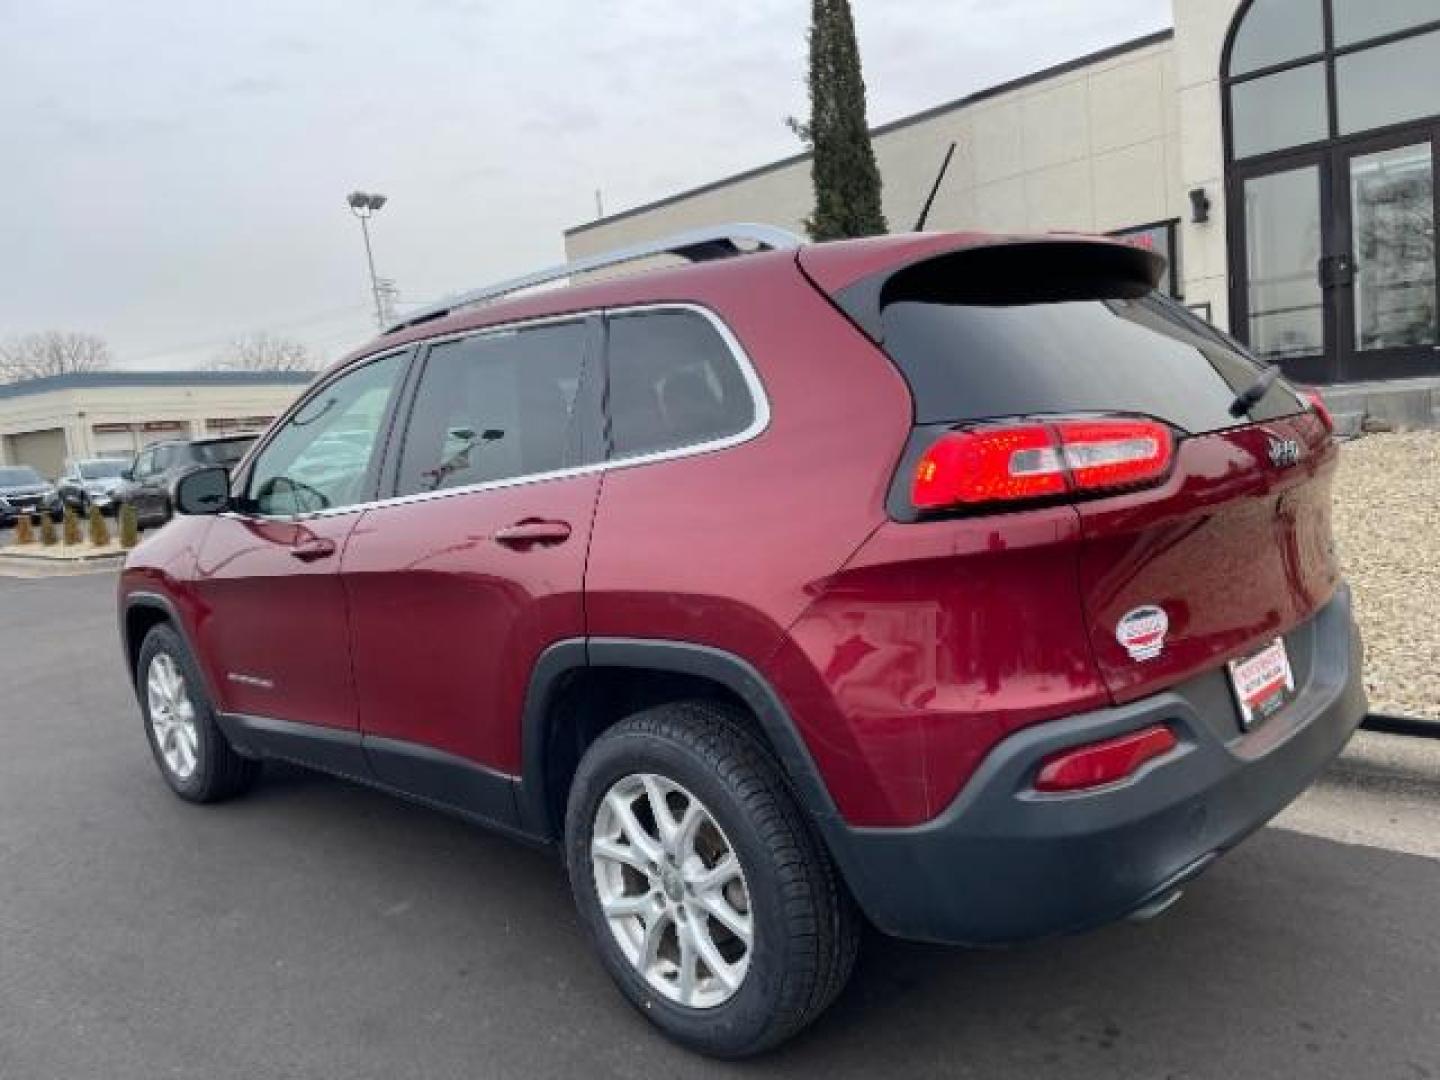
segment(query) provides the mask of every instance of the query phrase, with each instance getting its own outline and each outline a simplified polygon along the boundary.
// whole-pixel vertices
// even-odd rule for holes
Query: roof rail
[[[442,317],[462,308],[486,302],[528,288],[584,273],[660,255],[675,255],[697,263],[747,253],[740,243],[754,244],[757,250],[794,250],[802,246],[803,240],[791,232],[773,226],[751,223],[735,223],[686,231],[661,240],[635,245],[588,257],[459,294],[422,309],[387,327],[384,333],[388,334]]]

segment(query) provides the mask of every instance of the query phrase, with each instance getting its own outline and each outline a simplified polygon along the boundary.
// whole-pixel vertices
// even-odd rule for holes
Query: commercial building
[[[60,474],[66,457],[132,456],[147,444],[164,439],[198,437],[261,429],[293,401],[312,375],[301,373],[183,371],[114,372],[54,376],[0,385],[0,464],[29,464],[50,479]]]
[[[1436,173],[1440,140],[1440,0],[1173,0],[1174,28],[882,125],[873,132],[891,228],[911,228],[952,141],[958,149],[932,210],[927,228],[1002,231],[1073,230],[1126,234],[1169,255],[1175,295],[1304,382],[1332,385],[1341,409],[1387,414],[1403,423],[1431,424],[1440,408],[1440,305],[1437,301]],[[808,155],[798,155],[567,230],[564,241],[572,258],[719,221],[757,220],[797,230],[813,203]]]

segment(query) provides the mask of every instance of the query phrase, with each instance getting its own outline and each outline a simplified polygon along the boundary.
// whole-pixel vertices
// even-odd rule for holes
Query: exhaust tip
[[[1183,895],[1183,889],[1175,888],[1159,896],[1140,907],[1127,916],[1127,921],[1134,923],[1142,923],[1150,921],[1160,916],[1177,903]]]

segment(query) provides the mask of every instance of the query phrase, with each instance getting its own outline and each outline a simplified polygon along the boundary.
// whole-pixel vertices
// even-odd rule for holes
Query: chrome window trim
[[[245,520],[299,522],[546,482],[719,452],[752,441],[769,428],[771,413],[768,397],[754,363],[727,324],[711,309],[695,302],[673,301],[595,308],[559,315],[530,318],[408,342],[403,348],[387,350],[347,365],[297,401],[295,409],[344,374],[366,364],[409,349],[431,348],[438,345],[481,336],[497,336],[549,325],[583,321],[595,315],[624,315],[673,310],[687,311],[705,318],[728,348],[739,369],[751,399],[753,414],[751,423],[738,433],[694,444],[583,465],[426,492],[400,495],[297,515],[249,515],[227,510],[220,516]],[[275,424],[274,431],[294,412],[293,407]]]

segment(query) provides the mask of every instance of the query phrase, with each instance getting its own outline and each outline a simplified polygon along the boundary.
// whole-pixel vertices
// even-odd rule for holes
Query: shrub
[[[31,544],[35,542],[35,536],[30,516],[23,512],[16,521],[15,530],[15,544]]]
[[[119,523],[120,541],[123,548],[128,549],[135,547],[139,541],[138,520],[134,506],[127,502],[122,505],[119,516]]]
[[[58,538],[56,527],[51,515],[47,512],[40,513],[39,527],[40,543],[45,546],[52,546],[56,545]]]
[[[98,507],[92,505],[89,509],[88,516],[88,529],[90,543],[98,547],[105,546],[111,542],[110,530],[103,514]]]
[[[83,536],[79,517],[71,507],[67,505],[62,510],[62,535],[63,543],[67,546],[75,546],[81,544]]]

